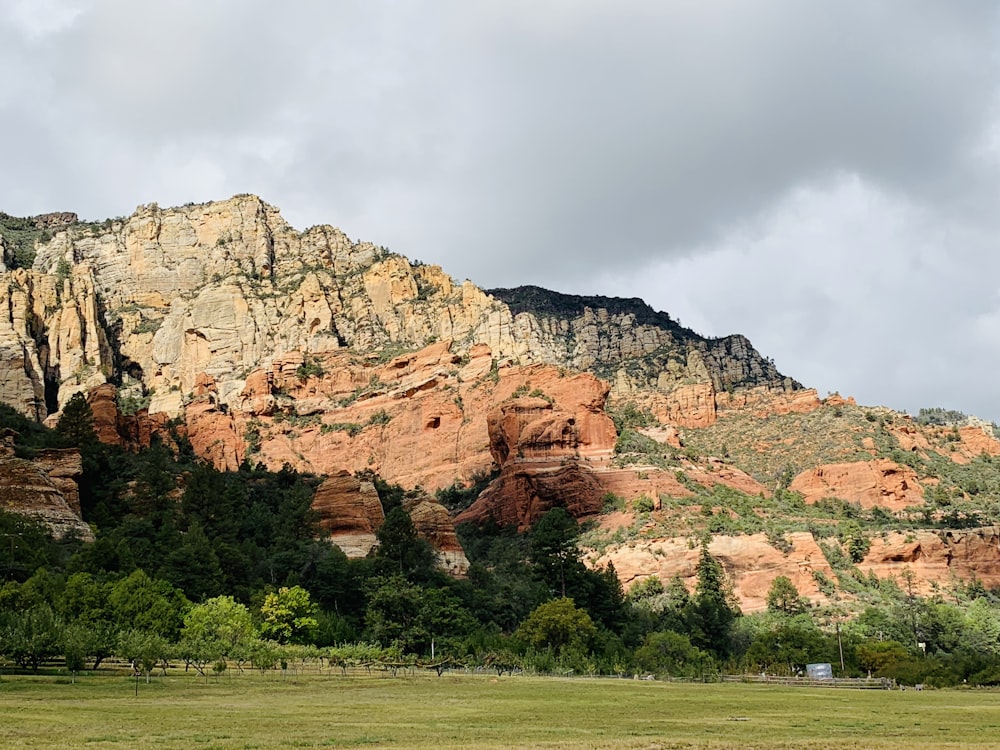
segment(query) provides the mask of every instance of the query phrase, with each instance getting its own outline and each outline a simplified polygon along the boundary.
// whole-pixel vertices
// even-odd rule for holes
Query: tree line
[[[701,543],[694,591],[679,580],[644,579],[625,594],[613,568],[587,567],[577,542],[581,526],[564,508],[553,508],[524,535],[492,522],[457,529],[471,564],[466,579],[454,579],[439,571],[433,549],[418,536],[404,507],[407,491],[372,476],[386,515],[370,556],[354,561],[323,539],[310,503],[319,478],[284,468],[276,473],[247,463],[236,472],[220,472],[198,461],[182,438],[134,454],[97,442],[85,400],[72,400],[55,431],[45,430],[0,406],[0,426],[18,430],[16,449],[25,458],[43,446],[79,446],[84,460],[80,505],[97,541],[53,540],[44,526],[23,516],[0,512],[0,660],[30,671],[57,657],[72,672],[94,669],[113,656],[150,675],[167,658],[204,674],[235,667],[274,668],[304,654],[336,664],[476,664],[503,672],[517,669],[554,673],[646,674],[697,677],[722,671],[798,674],[811,662],[831,662],[839,675],[893,677],[905,683],[946,684],[1000,684],[1000,611],[997,594],[973,582],[948,596],[916,597],[911,581],[875,581],[879,600],[853,617],[832,621],[828,612],[809,606],[787,577],[774,580],[765,613],[741,614],[722,566]]]

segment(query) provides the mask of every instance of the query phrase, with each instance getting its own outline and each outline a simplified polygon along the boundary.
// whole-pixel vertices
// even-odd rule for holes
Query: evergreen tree
[[[583,567],[576,541],[579,534],[579,526],[575,518],[563,507],[555,507],[542,516],[531,530],[530,544],[531,558],[542,578],[554,592],[565,598],[567,594],[567,581],[573,579]]]
[[[699,648],[710,651],[721,657],[728,655],[730,648],[729,630],[731,625],[740,612],[734,601],[721,564],[709,553],[707,541],[703,541],[697,571],[697,583],[694,597],[687,608],[686,618],[692,643]]]
[[[82,392],[77,392],[72,396],[64,407],[62,413],[56,426],[55,431],[64,445],[81,448],[95,443],[97,439],[94,427],[92,409],[85,396]]]
[[[419,537],[409,515],[400,505],[390,511],[376,533],[378,545],[375,551],[375,558],[382,574],[398,574],[414,581],[424,581],[434,576],[436,560],[433,550],[427,541]]]

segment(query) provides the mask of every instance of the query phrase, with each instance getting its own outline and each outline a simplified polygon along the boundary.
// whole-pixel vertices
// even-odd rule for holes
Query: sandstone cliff
[[[10,436],[0,438],[0,506],[3,510],[36,518],[48,526],[54,536],[61,539],[71,534],[84,541],[94,541],[93,531],[80,517],[79,493],[76,480],[83,473],[80,453],[75,450],[44,450],[34,461],[15,457]]]
[[[149,400],[149,411],[179,416],[202,373],[215,379],[219,402],[236,409],[249,372],[293,353],[316,354],[349,348],[358,352],[417,349],[434,339],[451,340],[458,355],[484,343],[500,365],[544,363],[595,371],[609,379],[616,394],[652,386],[664,391],[686,382],[709,382],[716,391],[751,386],[795,390],[798,384],[781,376],[742,336],[707,341],[636,300],[571,297],[533,288],[485,292],[470,283],[457,284],[438,267],[418,265],[371,243],[352,241],[338,229],[325,225],[299,232],[287,225],[276,208],[245,194],[226,201],[163,210],[154,204],[139,207],[132,216],[99,224],[65,223],[66,217],[45,223],[47,234],[36,238],[33,265],[0,276],[5,313],[0,315],[0,399],[39,419],[59,408],[72,393],[109,381],[119,384],[124,394]]]
[[[940,525],[949,513],[968,526],[986,506],[974,501],[1000,484],[989,460],[1000,448],[987,425],[921,426],[888,410],[866,410],[836,395],[825,398],[782,375],[741,336],[707,340],[638,300],[563,295],[533,287],[484,290],[325,225],[299,231],[287,225],[276,208],[251,195],[171,209],[143,205],[127,218],[85,224],[69,213],[22,219],[0,215],[0,399],[35,420],[51,420],[74,392],[87,392],[101,440],[137,449],[168,430],[189,440],[198,455],[225,470],[249,461],[277,469],[285,464],[327,477],[313,501],[331,538],[353,556],[367,553],[380,520],[371,489],[356,473],[370,470],[427,498],[409,511],[447,564],[460,573],[464,558],[442,506],[429,501],[430,492],[497,469],[500,475],[458,521],[497,520],[527,529],[546,509],[560,504],[585,519],[611,507],[626,509],[601,518],[636,525],[628,542],[607,552],[625,581],[653,572],[687,574],[690,554],[674,541],[711,529],[748,608],[759,606],[768,575],[787,574],[811,597],[822,602],[813,572],[827,573],[808,539],[789,534],[787,555],[757,530],[789,507],[769,505],[773,493],[790,487],[813,506],[827,499],[907,521],[919,515]],[[609,414],[628,404],[647,418],[630,445],[622,446]],[[949,575],[990,575],[989,546],[968,543],[970,566],[948,565]],[[51,485],[72,510],[70,474],[41,470],[33,486]],[[894,569],[873,539],[868,566],[881,576]],[[640,565],[629,554],[646,548],[660,551]],[[921,556],[936,548],[929,537],[920,543]],[[723,532],[742,523],[748,531],[741,536]]]

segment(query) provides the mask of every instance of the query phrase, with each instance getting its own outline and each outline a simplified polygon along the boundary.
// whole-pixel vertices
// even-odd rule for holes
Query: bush
[[[321,377],[325,373],[321,363],[316,357],[306,356],[302,364],[300,364],[296,370],[296,377],[301,380],[306,380],[311,377]]]
[[[643,495],[633,501],[633,508],[636,513],[648,513],[653,511],[655,507],[654,501],[649,496]]]

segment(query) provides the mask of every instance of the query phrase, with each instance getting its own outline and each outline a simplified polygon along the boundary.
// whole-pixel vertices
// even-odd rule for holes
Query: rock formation
[[[857,503],[863,508],[880,507],[895,511],[909,506],[923,503],[923,491],[914,471],[910,468],[885,459],[871,461],[824,465],[798,475],[791,483],[790,489],[801,493],[807,502],[813,503],[824,498],[835,498]]]
[[[84,541],[94,541],[93,532],[80,516],[79,493],[76,480],[82,473],[81,457],[77,450],[44,450],[34,461],[15,457],[11,435],[0,436],[0,506],[4,511],[16,513],[38,519],[51,529],[54,536],[61,539],[71,534]]]
[[[791,579],[801,594],[814,601],[825,602],[827,598],[818,588],[814,572],[819,572],[830,578],[834,577],[833,571],[810,533],[788,533],[790,548],[787,553],[774,548],[762,534],[737,537],[719,535],[713,538],[708,550],[723,566],[733,585],[735,594],[743,611],[747,613],[766,609],[767,593],[774,578],[783,575]],[[655,575],[665,583],[677,575],[693,592],[696,580],[696,569],[700,553],[699,546],[688,538],[652,539],[613,549],[595,559],[597,565],[613,564],[626,589],[644,578]]]
[[[131,217],[97,224],[66,223],[68,216],[44,223],[55,236],[37,244],[32,269],[20,268],[0,278],[6,313],[0,316],[0,367],[5,371],[3,400],[38,419],[57,409],[72,393],[114,379],[126,391],[151,396],[150,411],[178,415],[203,372],[216,380],[219,402],[235,409],[250,371],[292,353],[326,353],[349,347],[361,353],[397,347],[417,350],[431,338],[453,341],[457,354],[465,356],[478,344],[486,344],[499,363],[543,363],[598,371],[609,378],[616,393],[655,385],[663,391],[687,381],[710,382],[717,391],[750,386],[795,390],[799,385],[783,377],[740,336],[705,340],[637,300],[572,297],[530,288],[485,292],[468,282],[458,285],[437,267],[417,265],[370,243],[352,242],[339,230],[325,225],[298,232],[282,219],[277,209],[250,195],[224,201],[164,210],[154,204],[139,207]]]
[[[456,534],[452,520],[444,506],[429,499],[424,498],[405,506],[418,534],[429,542],[437,554],[439,565],[451,575],[463,576],[468,572],[469,562]]]
[[[315,492],[312,507],[320,516],[320,525],[329,540],[342,549],[349,558],[361,558],[366,556],[377,543],[376,532],[384,520],[384,512],[373,483],[360,480],[346,471],[342,471],[325,479]]]
[[[76,392],[86,392],[100,440],[130,448],[148,446],[153,436],[186,438],[199,456],[226,470],[249,460],[277,470],[285,464],[326,477],[313,499],[326,533],[352,557],[369,551],[382,516],[375,489],[355,475],[368,470],[423,497],[409,511],[446,566],[459,573],[467,564],[444,508],[429,499],[432,491],[499,469],[498,477],[456,521],[497,520],[526,530],[547,509],[560,504],[581,518],[594,517],[611,501],[630,509],[639,498],[661,519],[693,512],[739,515],[705,490],[721,485],[749,497],[770,498],[782,473],[810,504],[829,496],[890,513],[922,510],[938,479],[906,466],[946,455],[954,469],[1000,453],[989,424],[924,427],[887,410],[873,410],[862,420],[853,399],[825,398],[782,375],[740,335],[706,340],[639,300],[564,295],[533,287],[485,290],[324,225],[297,232],[257,196],[241,195],[228,200],[169,209],[141,205],[130,217],[85,224],[69,213],[18,219],[0,214],[0,400],[35,420],[54,422],[62,405]],[[789,575],[805,595],[823,601],[811,572],[828,572],[814,541],[793,533],[787,555],[759,536],[717,536],[712,547],[732,572],[745,607],[760,607],[770,575]],[[915,558],[943,549],[946,568],[924,567],[928,575],[991,575],[989,543],[918,535],[919,556],[909,542],[873,543],[865,565],[880,575],[896,570],[892,554]],[[651,540],[653,522],[640,540],[606,553],[626,582],[654,572],[689,577],[695,557],[683,538]],[[8,487],[32,487],[37,508],[66,504],[65,528],[73,526],[74,474],[55,455],[30,466],[13,460]],[[617,433],[606,409],[631,402],[650,418],[640,430],[651,452],[616,455]],[[843,413],[858,418],[790,434],[775,429],[765,441],[752,431],[767,421]],[[688,439],[744,421],[749,427],[697,454]],[[805,455],[804,436],[819,442],[835,428],[838,445],[783,464],[759,456]],[[743,463],[725,449],[745,440],[757,452]],[[943,501],[962,500],[961,488],[950,488]],[[622,512],[620,522],[635,522],[635,514]]]

